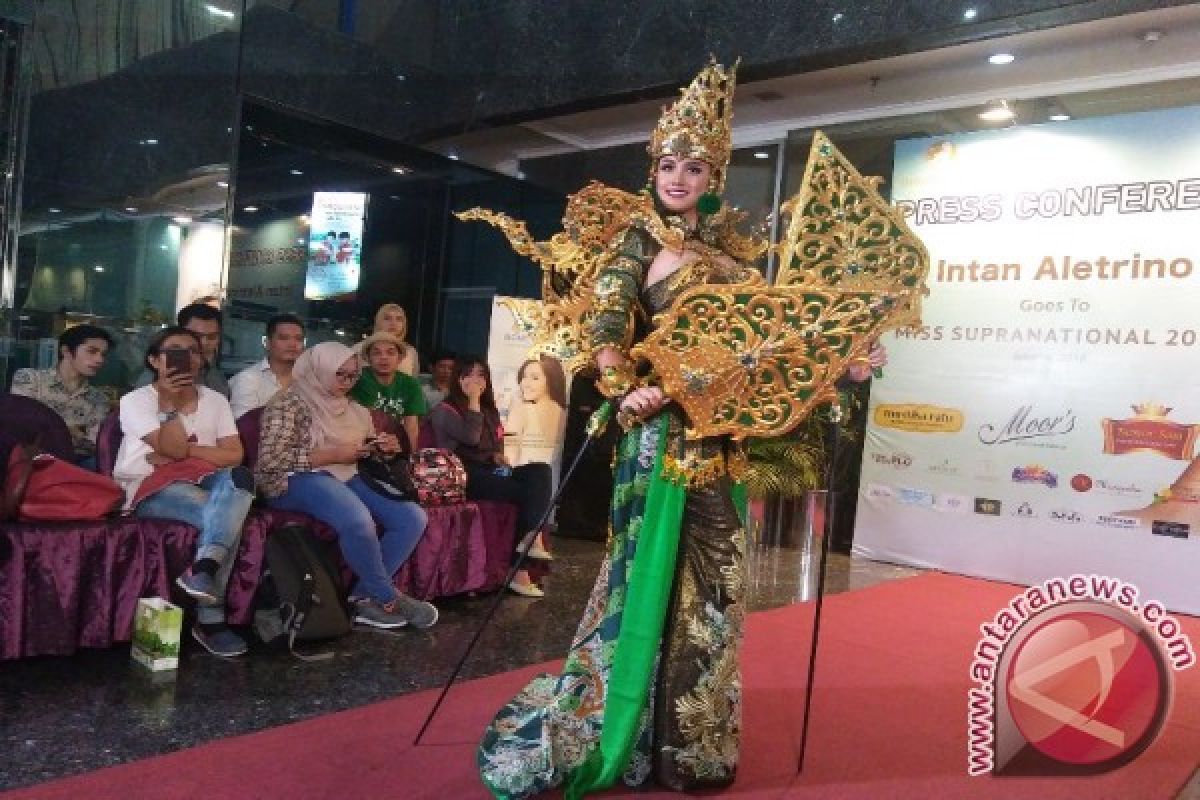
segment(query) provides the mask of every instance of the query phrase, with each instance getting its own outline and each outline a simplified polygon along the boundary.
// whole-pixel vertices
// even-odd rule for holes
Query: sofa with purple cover
[[[108,647],[131,639],[137,598],[148,596],[167,597],[180,604],[187,603],[173,582],[192,560],[197,531],[184,523],[116,516],[108,520],[64,523],[0,522],[0,660],[51,654],[69,654],[81,647]],[[429,526],[416,551],[394,579],[399,589],[422,599],[500,588],[515,540],[516,508],[507,504],[481,502],[429,509]],[[248,516],[226,600],[231,624],[247,624],[252,618],[254,596],[262,570],[265,540],[271,531],[286,523],[309,524],[321,538],[335,538],[326,526],[300,514],[255,507]],[[102,427],[97,450],[99,464],[110,471],[121,436],[115,412]],[[248,453],[256,453],[258,417],[253,411],[238,421]],[[0,468],[7,464],[7,452],[0,436]]]

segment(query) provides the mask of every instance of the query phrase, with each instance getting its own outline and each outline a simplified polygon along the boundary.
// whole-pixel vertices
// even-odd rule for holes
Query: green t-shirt
[[[405,373],[397,372],[389,385],[385,386],[380,383],[370,368],[363,370],[360,378],[350,393],[352,398],[369,409],[378,409],[396,418],[425,415],[428,410],[425,398],[418,381]]]

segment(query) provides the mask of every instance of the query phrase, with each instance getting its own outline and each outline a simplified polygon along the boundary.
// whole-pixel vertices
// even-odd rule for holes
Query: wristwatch
[[[174,419],[178,416],[178,411],[174,410],[168,411],[159,411],[157,416],[160,426],[164,425]]]

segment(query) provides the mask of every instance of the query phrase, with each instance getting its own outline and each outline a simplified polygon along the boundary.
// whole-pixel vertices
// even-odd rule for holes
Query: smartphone
[[[168,349],[164,351],[166,358],[166,368],[169,376],[172,373],[182,373],[191,375],[191,354],[189,350],[181,348]]]

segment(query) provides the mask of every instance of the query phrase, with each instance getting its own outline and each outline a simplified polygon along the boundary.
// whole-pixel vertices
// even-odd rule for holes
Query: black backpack
[[[254,629],[259,638],[269,646],[285,647],[302,660],[323,660],[332,658],[332,652],[305,656],[295,651],[294,642],[335,638],[351,632],[353,623],[332,550],[337,545],[317,539],[306,525],[289,523],[272,530],[266,539],[265,567],[255,598]]]

